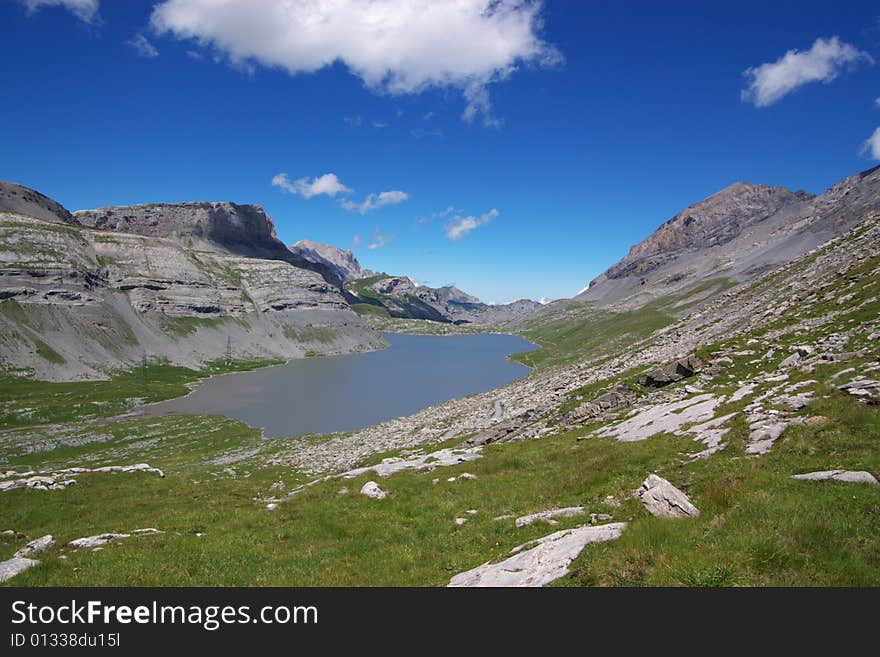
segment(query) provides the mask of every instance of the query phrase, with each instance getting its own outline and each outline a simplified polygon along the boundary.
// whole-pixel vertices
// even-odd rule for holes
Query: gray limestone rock
[[[370,498],[379,500],[383,499],[387,496],[387,492],[380,488],[377,483],[373,481],[369,481],[364,484],[360,491],[360,494]]]
[[[866,471],[827,470],[795,475],[791,476],[794,479],[812,481],[820,481],[829,480],[853,483],[863,483],[878,486],[880,483],[874,475]]]
[[[545,522],[549,524],[558,524],[555,518],[568,517],[572,517],[582,515],[586,512],[583,506],[575,506],[556,509],[552,509],[540,512],[519,517],[515,520],[515,526],[519,528],[538,522]]]
[[[52,535],[46,535],[30,542],[14,554],[14,557],[27,558],[51,548],[55,543]]]
[[[616,540],[624,530],[626,523],[612,523],[613,524],[583,526],[573,529],[559,531],[532,542],[520,546],[511,551],[513,555],[498,563],[488,562],[471,570],[455,575],[449,582],[448,587],[541,587],[567,574],[569,565],[588,544]]]
[[[4,583],[24,571],[40,564],[40,561],[32,559],[20,557],[15,557],[0,563],[0,583]]]
[[[686,378],[693,376],[703,368],[703,363],[695,354],[687,357],[654,369],[641,376],[638,381],[640,385],[659,388],[680,380]]]
[[[652,473],[642,484],[636,494],[650,514],[659,517],[673,518],[694,517],[699,515],[699,510],[694,506],[683,492],[661,477]]]

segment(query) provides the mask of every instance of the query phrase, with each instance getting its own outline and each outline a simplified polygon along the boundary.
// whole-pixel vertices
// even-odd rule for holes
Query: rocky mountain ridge
[[[374,272],[362,268],[351,250],[345,250],[335,246],[305,239],[299,241],[288,247],[291,252],[306,260],[318,264],[322,264],[334,270],[342,280],[346,281],[373,276]]]
[[[307,259],[287,248],[277,236],[273,220],[260,205],[241,205],[229,202],[190,201],[179,203],[159,203],[128,206],[111,206],[90,210],[74,211],[73,216],[81,225],[102,230],[172,239],[195,251],[213,251],[246,257],[283,261],[300,268],[317,272],[329,283],[341,289],[343,280],[333,268],[322,262]]]
[[[22,187],[0,182],[0,363],[6,373],[56,380],[102,378],[140,362],[144,357],[196,368],[230,354],[237,359],[288,359],[311,353],[341,353],[380,347],[384,341],[351,310],[340,290],[313,271],[298,267],[283,259],[240,255],[245,252],[273,255],[274,228],[263,212],[229,204],[185,204],[181,206],[160,206],[166,214],[120,212],[112,230],[99,230],[117,212],[87,212],[69,216]],[[250,243],[239,241],[240,231],[253,226],[263,231]],[[38,199],[27,205],[2,199]],[[32,210],[44,218],[25,215]],[[123,227],[139,232],[120,232]]]
[[[390,317],[421,319],[444,323],[486,325],[509,321],[529,315],[541,306],[539,302],[523,299],[508,304],[496,305],[487,304],[453,286],[434,288],[417,284],[408,277],[381,274],[349,282],[346,287],[353,296],[353,307],[359,312],[370,314],[378,310]]]
[[[634,246],[625,257],[591,282],[588,288],[575,297],[576,301],[592,302],[601,306],[639,306],[655,298],[681,291],[708,279],[725,280],[734,283],[750,280],[761,273],[801,255],[851,228],[866,213],[880,208],[880,166],[843,179],[818,196],[779,187],[736,183],[689,207],[662,225],[646,239]]]

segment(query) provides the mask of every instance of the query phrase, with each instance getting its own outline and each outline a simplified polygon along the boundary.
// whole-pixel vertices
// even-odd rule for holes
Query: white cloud
[[[875,106],[880,107],[880,98],[879,96],[876,100],[875,98],[875,103],[874,101]]]
[[[42,7],[55,6],[60,6],[64,7],[85,22],[92,22],[97,19],[99,7],[99,0],[23,0],[24,3],[29,13],[35,12]]]
[[[775,62],[770,62],[745,70],[744,75],[748,80],[748,87],[741,92],[742,101],[753,103],[757,107],[769,106],[803,85],[814,82],[830,83],[847,67],[853,67],[861,61],[873,63],[871,56],[834,36],[829,39],[818,38],[808,51],[790,50]]]
[[[305,177],[291,182],[286,173],[279,173],[273,177],[272,184],[287,192],[300,195],[307,199],[319,195],[326,195],[333,198],[336,194],[352,192],[352,190],[344,185],[334,173],[328,173],[312,179]]]
[[[494,208],[478,217],[472,216],[456,216],[448,223],[445,229],[446,235],[450,240],[457,241],[465,237],[478,227],[488,223],[497,217],[500,213]]]
[[[386,245],[393,239],[393,235],[383,234],[378,227],[374,232],[373,239],[374,240],[367,245],[368,250],[375,250],[383,248]]]
[[[355,249],[361,246],[362,242],[362,240],[359,234],[355,234],[352,239],[352,249]]]
[[[880,160],[880,127],[878,127],[864,144],[862,148],[862,153],[866,154],[874,160]]]
[[[141,34],[137,34],[131,39],[125,42],[129,45],[135,49],[135,50],[140,56],[148,58],[153,58],[159,55],[159,52],[148,39]]]
[[[361,116],[357,115],[352,117],[344,117],[344,122],[350,127],[361,127],[363,120]]]
[[[398,190],[392,190],[388,191],[384,191],[378,194],[373,193],[369,194],[363,202],[359,204],[352,201],[347,200],[341,201],[341,206],[345,209],[351,211],[356,211],[363,214],[382,207],[401,203],[409,198],[408,193]]]
[[[456,209],[453,205],[450,205],[445,208],[428,216],[428,215],[422,216],[416,219],[417,224],[426,224],[438,218],[444,218],[460,211]]]
[[[462,90],[468,103],[464,118],[472,121],[480,114],[484,123],[495,126],[499,121],[491,116],[487,85],[508,78],[521,64],[552,65],[563,60],[559,52],[540,37],[542,0],[335,0],[331,2],[295,0],[164,0],[154,7],[150,22],[159,34],[169,33],[180,39],[194,39],[225,54],[231,62],[253,61],[267,67],[281,67],[291,74],[310,73],[341,62],[372,90],[390,94],[415,94],[431,87],[452,87]]]
[[[373,121],[372,123],[373,127],[379,129],[383,129],[388,127],[388,123],[381,121]]]

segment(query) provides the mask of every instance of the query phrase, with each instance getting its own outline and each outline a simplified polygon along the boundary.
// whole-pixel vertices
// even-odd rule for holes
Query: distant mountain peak
[[[353,280],[370,276],[373,272],[363,269],[351,250],[342,249],[333,245],[322,243],[307,239],[303,239],[290,246],[290,251],[302,258],[313,263],[325,265],[335,271],[343,281]]]
[[[632,247],[626,257],[606,271],[607,278],[618,278],[634,274],[644,274],[669,262],[682,252],[721,245],[738,237],[745,229],[770,217],[787,206],[813,198],[804,192],[795,192],[783,187],[775,187],[738,181],[702,200],[689,206],[663,224],[646,239]]]

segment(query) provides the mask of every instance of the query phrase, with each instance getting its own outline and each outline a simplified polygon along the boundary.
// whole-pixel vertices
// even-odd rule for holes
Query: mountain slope
[[[207,250],[253,258],[278,260],[319,273],[329,283],[341,289],[342,279],[332,268],[321,262],[312,261],[302,257],[286,248],[276,235],[274,222],[259,205],[241,205],[229,202],[194,202],[145,204],[130,206],[114,206],[74,212],[73,216],[82,225],[98,229],[156,237],[170,238],[189,248],[200,251]]]
[[[591,282],[589,288],[574,298],[603,306],[620,305],[633,308],[663,296],[680,293],[708,278],[725,278],[733,282],[750,280],[760,273],[809,251],[820,244],[852,227],[864,213],[880,207],[880,167],[846,178],[817,197],[783,188],[736,183],[679,213],[638,244],[620,261]]]
[[[502,305],[487,304],[453,286],[434,288],[415,284],[409,277],[378,274],[365,278],[349,281],[345,287],[352,296],[353,307],[356,311],[369,315],[378,313],[396,318],[419,319],[445,323],[485,325],[511,320],[530,315],[541,305],[537,302],[525,299]]]
[[[290,251],[302,259],[318,264],[322,264],[332,269],[344,281],[367,277],[374,274],[368,270],[362,269],[352,251],[341,249],[332,245],[315,242],[311,240],[301,240],[288,247]]]
[[[130,228],[149,235],[92,229],[79,223],[101,223],[94,214],[80,213],[77,221],[67,223],[61,210],[53,220],[28,216],[17,211],[24,206],[0,203],[0,362],[5,373],[55,380],[102,378],[140,362],[143,357],[196,368],[230,354],[235,359],[281,359],[301,357],[307,353],[338,353],[379,347],[383,342],[349,307],[339,290],[314,272],[282,260],[243,256],[239,253],[272,253],[274,229],[263,213],[227,204],[189,204],[157,207],[120,220],[113,228]],[[250,242],[241,241],[244,229],[260,226],[262,231]]]

